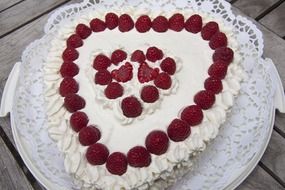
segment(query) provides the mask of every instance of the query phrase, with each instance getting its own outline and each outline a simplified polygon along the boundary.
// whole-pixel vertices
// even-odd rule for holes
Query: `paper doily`
[[[267,62],[260,58],[263,52],[263,42],[261,32],[248,20],[240,16],[233,15],[227,2],[214,0],[163,1],[133,0],[116,1],[104,0],[97,4],[94,0],[89,0],[79,4],[75,4],[64,7],[56,11],[50,18],[45,27],[45,36],[29,45],[22,55],[21,73],[14,102],[13,111],[14,121],[18,131],[28,147],[34,147],[27,150],[27,154],[31,157],[35,166],[43,175],[47,179],[57,186],[69,189],[77,189],[70,177],[65,171],[63,165],[63,156],[58,150],[55,143],[48,136],[46,122],[46,116],[44,111],[43,86],[43,63],[46,57],[52,36],[62,22],[73,19],[82,11],[89,9],[107,9],[115,6],[119,8],[126,5],[136,7],[151,7],[154,9],[162,9],[166,11],[174,10],[189,9],[202,12],[223,20],[228,26],[234,26],[234,31],[241,48],[241,52],[243,60],[242,63],[249,77],[247,81],[242,84],[241,94],[238,98],[235,104],[228,121],[222,126],[218,136],[199,157],[194,169],[189,174],[173,187],[173,189],[223,189],[232,181],[244,166],[256,155],[270,131],[273,103],[273,97],[275,85],[267,71]],[[252,68],[255,68],[252,73]]]

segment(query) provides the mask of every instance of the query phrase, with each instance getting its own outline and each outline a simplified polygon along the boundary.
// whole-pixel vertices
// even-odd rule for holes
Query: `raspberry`
[[[219,27],[217,23],[212,21],[213,22],[209,22],[202,28],[201,33],[201,35],[204,40],[210,40],[213,35],[217,32],[219,31]]]
[[[175,73],[176,69],[176,62],[174,61],[175,60],[169,57],[166,58],[161,62],[160,67],[162,70],[170,75],[173,75]]]
[[[76,48],[81,47],[83,44],[83,42],[80,36],[76,34],[72,34],[67,40],[67,47]]]
[[[156,86],[157,87],[166,90],[164,89],[169,89],[171,87],[172,83],[171,79],[169,75],[167,73],[163,72],[164,73],[160,73],[154,81],[154,83]]]
[[[124,51],[119,49],[117,50],[116,50],[112,53],[111,58],[112,63],[116,65],[121,62],[127,58],[127,53]]]
[[[227,73],[227,68],[228,68],[227,64],[223,63],[225,62],[219,61],[214,62],[211,66],[210,66],[208,70],[208,74],[212,77],[214,77],[218,79],[224,79]]]
[[[190,127],[186,122],[179,119],[174,119],[170,124],[168,127],[167,132],[170,139],[175,142],[184,141],[190,135],[191,131]]]
[[[105,15],[105,19],[106,27],[111,30],[117,27],[118,25],[118,19],[119,19],[117,15],[114,13],[108,13]]]
[[[150,18],[148,17],[150,16],[144,15],[142,16],[140,16],[137,20],[135,24],[135,26],[138,32],[143,33],[147,32],[148,31],[149,31],[152,26],[152,23]]]
[[[141,146],[136,146],[129,150],[127,154],[127,159],[130,166],[140,168],[149,166],[151,162],[151,156],[149,152],[147,151],[145,147]]]
[[[205,110],[209,109],[213,105],[215,101],[215,97],[214,93],[210,92],[212,91],[203,90],[199,92],[194,96],[194,102],[203,109]]]
[[[154,68],[154,69],[150,67],[149,66],[147,63],[141,63],[138,69],[138,74],[137,72],[139,82],[142,83],[148,82],[155,79],[158,75],[159,74],[159,70],[158,68]]]
[[[162,50],[161,50],[156,47],[151,47],[147,49],[146,57],[149,61],[154,62],[158,60],[161,60],[163,58],[163,54]]]
[[[124,98],[121,104],[121,106],[123,113],[126,117],[130,118],[139,117],[137,116],[141,115],[142,111],[142,106],[140,102],[139,103],[138,99],[132,96],[131,96]]]
[[[114,69],[111,74],[112,74],[112,76],[116,81],[121,82],[126,82],[132,79],[133,75],[133,69],[132,65],[128,62],[127,62],[118,69]]]
[[[94,126],[87,126],[89,127],[84,127],[81,131],[80,129],[79,136],[79,142],[84,146],[88,146],[95,143],[101,138],[101,134],[99,130],[99,129]]]
[[[180,31],[184,28],[184,16],[182,15],[183,14],[177,13],[175,14],[171,17],[169,19],[169,29],[179,32]]]
[[[69,94],[72,93],[77,93],[79,89],[78,83],[72,78],[71,77],[67,77],[65,78],[61,81],[59,91],[60,95],[64,97]]]
[[[149,85],[148,86],[144,86],[141,92],[141,98],[144,102],[148,103],[152,103],[156,101],[157,99],[158,101],[159,96],[159,92],[157,88],[155,86]]]
[[[131,61],[135,62],[142,63],[146,60],[146,58],[143,52],[144,51],[138,50],[137,50],[133,52],[131,57]]]
[[[215,94],[217,94],[221,92],[223,88],[222,83],[223,82],[219,79],[213,77],[209,77],[209,78],[205,80],[204,84],[204,88],[209,91],[211,91]]]
[[[168,30],[169,26],[168,19],[163,16],[159,16],[155,18],[152,22],[152,26],[153,30],[160,33],[165,32]]]
[[[65,96],[64,101],[64,105],[67,110],[72,113],[77,111],[85,107],[85,100],[83,98],[76,94],[69,94]]]
[[[110,72],[107,70],[102,70],[98,71],[95,75],[95,84],[103,85],[107,85],[108,84],[112,81],[112,77]]]
[[[126,14],[124,14],[120,16],[118,21],[119,29],[122,32],[127,32],[131,30],[131,28],[132,30],[134,26],[134,22],[130,16]]]
[[[89,146],[86,152],[86,157],[88,161],[91,165],[103,165],[106,161],[108,157],[109,153],[109,152],[106,146],[100,143],[96,143],[90,146]]]
[[[93,62],[93,68],[99,71],[100,70],[106,70],[111,64],[111,60],[106,56],[102,54],[101,54],[97,56],[96,57]]]
[[[108,85],[104,91],[106,97],[110,99],[115,99],[122,96],[123,94],[124,89],[123,88],[120,84],[116,82],[113,82],[109,84]]]
[[[212,48],[210,49],[214,49],[214,50],[218,48],[227,46],[227,38],[225,34],[221,32],[218,32],[216,33],[212,36],[210,40],[209,45]]]
[[[153,154],[158,155],[164,154],[167,150],[169,146],[169,140],[166,133],[162,131],[158,130],[153,130],[155,131],[150,132],[146,138],[145,143],[146,147],[149,152]]]
[[[233,60],[234,54],[233,50],[227,47],[222,47],[215,49],[215,51],[212,57],[212,58],[214,62],[219,61],[223,61],[224,63],[229,65]]]
[[[76,76],[79,72],[79,68],[78,67],[75,63],[71,62],[65,62],[61,65],[60,72],[62,77],[72,77]]]
[[[68,48],[65,49],[62,55],[62,57],[65,63],[66,62],[67,62],[76,60],[79,56],[79,55],[78,51],[73,48],[68,47]]]
[[[186,20],[185,24],[185,28],[188,32],[197,33],[201,31],[202,27],[202,19],[200,15],[195,14],[193,15]]]
[[[106,167],[108,171],[112,174],[121,176],[122,175],[127,171],[127,167],[128,165],[126,156],[122,153],[118,152],[113,152],[108,158],[106,163]]]
[[[85,39],[91,35],[92,31],[89,27],[83,24],[78,24],[76,28],[76,34],[77,34],[83,39]]]
[[[70,124],[72,128],[75,132],[79,132],[82,128],[86,127],[89,121],[88,116],[83,112],[77,111],[79,112],[75,112],[71,115],[70,120]]]
[[[91,28],[93,32],[101,32],[105,30],[106,29],[106,25],[105,22],[97,18],[96,18],[92,20],[91,20],[90,24],[90,28]]]
[[[193,126],[197,125],[201,123],[203,119],[203,113],[200,107],[196,105],[193,105],[189,106],[185,108],[184,109],[181,114],[181,120],[185,121],[186,122],[191,126]]]

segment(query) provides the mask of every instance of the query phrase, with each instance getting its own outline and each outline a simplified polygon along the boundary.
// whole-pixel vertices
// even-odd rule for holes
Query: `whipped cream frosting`
[[[86,105],[83,111],[89,116],[89,124],[95,124],[100,129],[102,136],[99,142],[105,144],[110,152],[119,151],[125,153],[131,148],[137,145],[144,145],[145,138],[152,130],[159,129],[165,131],[170,122],[175,118],[179,117],[180,112],[185,106],[193,104],[193,96],[203,88],[204,80],[208,77],[207,71],[212,62],[213,50],[208,46],[208,42],[201,38],[200,33],[196,34],[189,33],[184,30],[178,33],[170,30],[165,33],[158,33],[151,31],[143,34],[139,33],[134,29],[129,32],[122,33],[115,29],[111,31],[107,30],[100,33],[92,33],[90,37],[84,40],[84,45],[78,49],[80,57],[74,62],[80,67],[80,72],[75,78],[80,87],[78,94],[85,99]],[[46,104],[48,119],[48,131],[52,139],[57,142],[59,149],[65,154],[65,169],[73,176],[83,189],[106,189],[110,190],[121,189],[164,189],[191,168],[193,161],[192,157],[206,148],[206,143],[213,139],[217,136],[220,127],[226,120],[227,114],[234,101],[234,97],[238,95],[241,82],[244,76],[243,70],[240,65],[241,58],[238,52],[238,45],[230,28],[225,26],[222,21],[218,21],[220,30],[228,36],[228,47],[232,48],[235,53],[234,60],[230,65],[226,76],[223,82],[223,91],[216,96],[216,101],[213,107],[208,110],[203,110],[204,118],[201,124],[191,128],[191,135],[183,142],[171,142],[168,151],[160,156],[152,155],[152,161],[149,167],[141,168],[135,168],[128,166],[127,172],[121,176],[111,175],[104,166],[93,166],[88,163],[85,157],[86,148],[78,142],[78,134],[73,131],[69,123],[70,114],[63,106],[63,97],[59,96],[58,89],[62,78],[58,71],[62,63],[61,55],[66,45],[66,40],[75,30],[76,25],[80,23],[88,24],[93,18],[104,18],[105,13],[91,11],[82,15],[71,23],[67,23],[58,29],[54,36],[45,66]],[[111,54],[114,50],[122,48],[129,54],[138,49],[145,51],[150,46],[156,46],[164,51],[166,55],[174,58],[177,63],[178,70],[172,77],[173,84],[169,90],[160,90],[160,100],[152,104],[143,103],[144,111],[140,117],[133,119],[127,118],[122,115],[118,100],[110,101],[103,94],[103,87],[94,83],[94,77],[95,71],[92,67],[94,56],[100,53]],[[140,90],[143,85],[137,82],[135,72],[133,80],[123,85],[126,90],[124,96],[131,95],[139,96]],[[109,12],[128,13],[135,19],[142,14],[148,14],[152,19],[158,15],[164,15],[168,17],[171,13],[166,14],[162,12],[148,13],[137,10],[128,10],[115,11],[109,10]],[[208,15],[203,15],[199,13],[203,18],[203,24],[213,19]],[[186,17],[195,13],[179,11]],[[134,65],[134,71],[138,68]]]

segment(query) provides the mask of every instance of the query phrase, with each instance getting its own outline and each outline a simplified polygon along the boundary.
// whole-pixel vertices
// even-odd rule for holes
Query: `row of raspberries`
[[[73,48],[77,48],[83,45],[83,40],[90,36],[92,32],[102,32],[107,28],[112,30],[118,27],[119,31],[123,32],[127,32],[131,30],[135,27],[137,31],[142,33],[147,32],[152,28],[155,32],[165,32],[169,29],[178,32],[184,29],[189,32],[194,33],[201,32],[202,39],[209,41],[209,46],[214,49],[227,46],[227,39],[226,35],[222,32],[220,32],[219,27],[217,23],[213,21],[208,22],[203,27],[202,17],[196,14],[191,16],[186,20],[182,14],[178,13],[175,14],[168,19],[163,16],[158,16],[152,20],[146,15],[141,16],[134,22],[132,18],[127,14],[123,14],[119,16],[114,13],[109,13],[105,15],[105,21],[95,18],[89,23],[90,27],[83,24],[78,24],[76,28],[75,34],[72,34],[67,40],[67,47],[72,49]],[[66,52],[63,58],[71,61],[79,54],[75,51],[73,52]]]

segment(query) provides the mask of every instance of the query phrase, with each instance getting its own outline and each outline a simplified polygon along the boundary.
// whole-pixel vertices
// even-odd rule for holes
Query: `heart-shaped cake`
[[[48,130],[51,138],[57,142],[59,148],[65,155],[65,168],[75,179],[79,181],[83,189],[146,189],[151,188],[164,189],[172,183],[192,166],[192,157],[205,149],[207,143],[217,135],[219,128],[226,120],[234,100],[234,96],[238,94],[243,71],[239,64],[238,46],[231,30],[220,21],[216,21],[210,17],[197,13],[175,12],[166,14],[162,12],[154,13],[131,10],[112,10],[102,13],[95,11],[88,11],[69,23],[62,25],[54,34],[45,67],[45,75],[44,79],[46,86],[45,96],[48,119]]]

